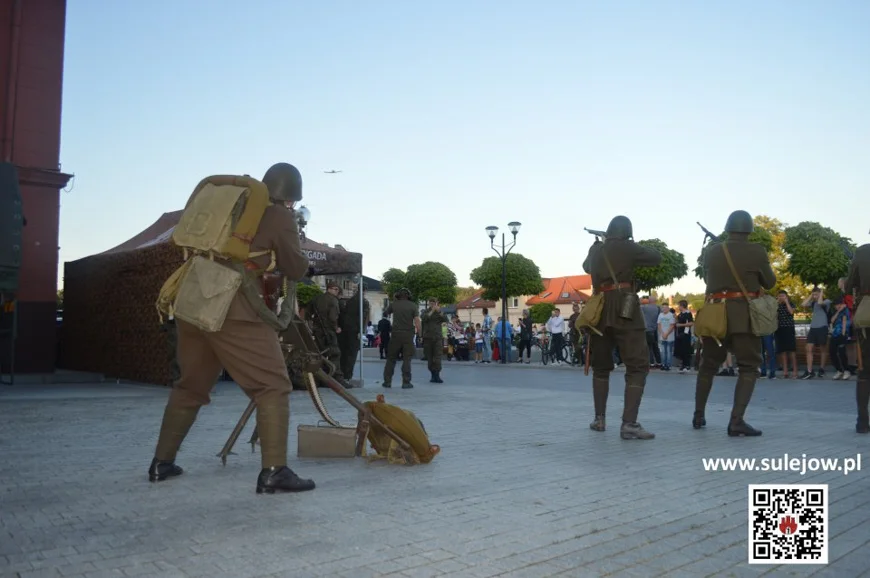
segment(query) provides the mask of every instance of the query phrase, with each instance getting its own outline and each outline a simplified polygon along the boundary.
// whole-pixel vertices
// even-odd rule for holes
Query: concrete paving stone
[[[58,566],[57,568],[62,576],[78,575],[87,572],[95,572],[99,570],[90,562],[79,563],[79,564],[64,566]]]
[[[864,471],[845,476],[836,472],[704,472],[701,457],[853,456],[867,447],[867,438],[854,434],[854,383],[759,380],[747,419],[765,432],[761,438],[730,439],[724,434],[736,379],[717,377],[708,407],[708,428],[698,431],[691,429],[694,377],[653,372],[649,377],[639,420],[659,436],[651,442],[624,442],[618,435],[623,373],[613,373],[606,433],[587,429],[593,414],[590,378],[575,368],[525,368],[444,363],[444,384],[419,383],[414,390],[382,390],[376,383],[382,364],[366,359],[366,387],[352,392],[365,401],[383,391],[388,401],[417,413],[443,451],[429,466],[403,467],[364,460],[296,459],[296,425],[317,423],[318,417],[304,391],[291,395],[290,466],[319,483],[315,492],[283,496],[257,496],[253,491],[260,459],[245,442],[248,426],[225,467],[214,457],[248,401],[233,383],[219,383],[178,455],[186,475],[157,485],[145,480],[168,390],[161,387],[116,384],[24,385],[0,388],[0,443],[5,459],[0,466],[0,575],[23,571],[90,574],[180,576],[205,575],[241,578],[264,576],[381,576],[387,568],[397,576],[451,575],[484,578],[537,566],[562,576],[632,575],[640,567],[650,574],[685,576],[685,569],[756,576],[760,571],[745,564],[747,483],[827,483],[830,488],[831,571],[848,578],[864,573],[870,528],[861,517],[870,504]],[[353,424],[356,411],[325,389],[321,394],[332,416]],[[53,464],[55,480],[40,483],[44,462]],[[23,442],[19,432],[36,428],[42,433]],[[99,464],[98,474],[81,470],[81,463]],[[778,566],[787,573],[797,566]]]
[[[544,562],[536,564],[518,567],[514,570],[498,575],[504,578],[546,578],[557,575],[563,572],[562,568]]]
[[[17,572],[20,578],[54,578],[60,576],[59,570],[55,567],[45,568]]]

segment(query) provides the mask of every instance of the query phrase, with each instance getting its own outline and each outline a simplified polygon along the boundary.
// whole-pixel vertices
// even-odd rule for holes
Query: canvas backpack
[[[164,283],[156,303],[161,322],[164,314],[183,320],[207,332],[215,332],[221,329],[231,302],[237,292],[245,283],[245,262],[251,258],[271,254],[270,250],[250,253],[250,247],[264,213],[270,202],[268,190],[264,183],[249,176],[213,175],[201,180],[189,198],[181,217],[172,234],[172,243],[183,249],[184,262]],[[273,253],[267,272],[275,268],[275,257]]]

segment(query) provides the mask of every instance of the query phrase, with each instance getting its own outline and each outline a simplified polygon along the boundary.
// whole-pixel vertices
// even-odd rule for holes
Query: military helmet
[[[726,223],[725,228],[725,233],[742,233],[749,234],[754,231],[753,219],[749,213],[743,210],[737,210],[730,214]]]
[[[272,165],[265,174],[262,181],[267,187],[269,191],[269,196],[271,200],[281,202],[296,202],[302,200],[302,179],[301,174],[297,168],[290,164],[281,162]]]
[[[403,288],[399,289],[395,294],[395,298],[398,299],[402,298],[409,299],[411,298],[411,294],[409,289],[403,287]]]
[[[607,238],[629,239],[633,237],[632,224],[628,217],[620,215],[613,218],[608,226],[606,233]]]

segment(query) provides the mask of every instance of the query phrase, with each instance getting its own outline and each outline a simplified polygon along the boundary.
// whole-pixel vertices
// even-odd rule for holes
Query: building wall
[[[59,193],[70,177],[61,173],[59,164],[66,0],[0,0],[0,104],[0,155],[19,166],[23,211],[27,224],[23,231],[22,264],[18,297],[19,329],[16,357],[16,373],[52,372],[55,366],[57,269],[58,264]]]

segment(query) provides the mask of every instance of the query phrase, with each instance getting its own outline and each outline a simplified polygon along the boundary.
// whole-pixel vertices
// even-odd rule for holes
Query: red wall
[[[19,333],[16,360],[16,373],[53,372],[55,365],[57,268],[58,264],[59,192],[71,177],[60,172],[59,164],[66,0],[0,0],[0,150],[1,160],[9,160],[19,167],[24,216],[28,222],[23,232],[22,263],[18,300],[19,316]]]

